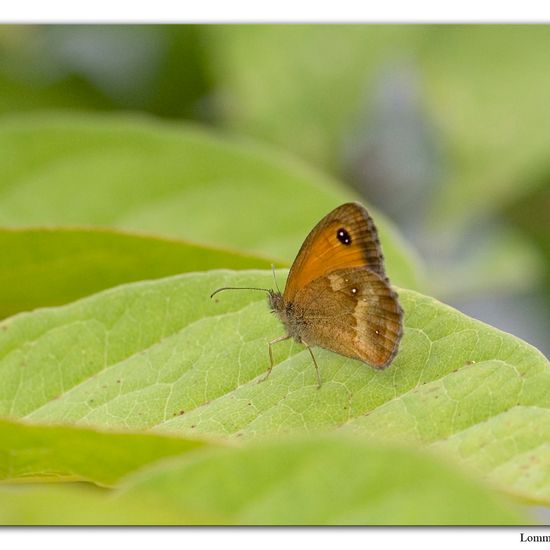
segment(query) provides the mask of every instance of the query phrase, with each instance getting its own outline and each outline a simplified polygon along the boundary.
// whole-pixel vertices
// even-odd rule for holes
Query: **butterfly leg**
[[[315,357],[311,348],[307,343],[302,340],[302,343],[305,345],[309,352],[312,358],[316,371],[317,378],[318,384],[318,389],[321,388],[322,384],[321,376],[320,375],[320,371],[317,363]]]
[[[282,336],[277,338],[273,340],[268,343],[269,356],[270,360],[270,365],[266,375],[258,381],[261,382],[267,380],[267,379],[271,373],[272,370],[274,365],[274,362],[272,350],[272,345],[276,343],[284,341],[290,338],[290,336],[288,335],[284,335]]]

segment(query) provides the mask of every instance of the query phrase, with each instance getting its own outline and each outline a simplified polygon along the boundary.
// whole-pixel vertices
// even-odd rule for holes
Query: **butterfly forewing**
[[[357,203],[347,203],[332,211],[315,226],[304,242],[291,268],[284,294],[285,302],[293,301],[298,291],[320,276],[339,269],[358,267],[367,267],[383,280],[387,280],[383,264],[383,258],[376,229],[372,220],[365,208]]]
[[[402,333],[402,311],[396,295],[384,278],[368,269],[362,268],[346,268],[337,270],[316,279],[297,292],[293,304],[296,314],[302,321],[301,334],[304,342],[326,348],[346,356],[364,361],[377,368],[383,368],[389,365],[397,352]]]

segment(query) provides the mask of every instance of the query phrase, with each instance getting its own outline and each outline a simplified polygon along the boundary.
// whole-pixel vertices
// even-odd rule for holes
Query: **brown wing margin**
[[[297,291],[319,277],[339,269],[357,267],[367,267],[385,281],[387,280],[383,264],[384,260],[376,227],[372,219],[365,208],[358,203],[353,202],[341,205],[328,214],[314,227],[305,240],[291,268],[284,293],[285,301],[292,301]],[[352,240],[349,245],[344,244],[338,239],[337,234],[340,229],[347,231]]]

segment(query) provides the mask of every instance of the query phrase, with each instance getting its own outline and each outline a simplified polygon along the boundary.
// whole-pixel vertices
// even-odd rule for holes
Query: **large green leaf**
[[[71,426],[54,426],[36,425],[2,419],[0,423],[0,479],[4,481],[66,481],[70,480],[89,481],[103,485],[113,485],[123,476],[144,465],[164,457],[183,453],[204,446],[208,442],[197,438],[191,439],[125,431],[111,432]]]
[[[420,51],[421,65],[426,81],[427,99],[445,133],[447,154],[450,166],[448,184],[440,187],[433,211],[443,226],[449,226],[450,221],[469,222],[475,215],[482,216],[514,201],[538,184],[536,176],[548,166],[548,144],[550,137],[550,111],[547,100],[550,90],[550,60],[545,53],[550,45],[550,27],[543,25],[517,25],[511,26],[472,25],[468,26],[432,26]]]
[[[451,470],[449,466],[439,463],[432,457],[409,449],[370,445],[357,440],[330,437],[249,445],[245,448],[193,453],[182,459],[175,459],[162,465],[155,474],[154,467],[142,475],[137,474],[133,486],[122,494],[146,497],[150,494],[167,498],[176,508],[224,517],[232,523],[251,525],[263,524],[326,525],[402,525],[493,524],[525,522],[506,504],[485,490],[483,485]]]
[[[149,494],[146,499],[123,498],[113,499],[110,493],[90,487],[76,486],[58,486],[49,487],[21,486],[0,488],[0,525],[169,525],[205,523],[205,518],[194,516],[190,510],[185,514],[166,506],[164,502]]]
[[[179,240],[160,238],[111,230],[91,229],[0,229],[0,317],[43,306],[59,305],[122,283],[155,278],[186,272],[222,268],[242,269],[249,268],[270,268],[269,260],[232,251],[203,246]]]
[[[243,448],[192,452],[181,458],[175,458],[145,470],[123,483],[121,490],[108,495],[78,489],[0,490],[0,523],[23,524],[155,523],[269,525],[373,525],[529,524],[527,517],[479,483],[428,456],[412,450],[373,445],[351,439],[331,437],[272,442]]]
[[[116,116],[73,116],[57,114],[53,115],[5,118],[0,121],[0,226],[88,225],[132,229],[224,246],[252,253],[278,257],[290,264],[308,232],[321,217],[337,205],[354,197],[337,183],[287,157],[270,153],[254,145],[219,139],[198,128],[159,123],[145,118]],[[410,287],[416,284],[415,267],[410,253],[387,221],[375,214],[386,256],[388,271],[395,282]]]
[[[246,133],[259,136],[300,154],[319,164],[334,168],[340,163],[343,150],[343,136],[352,129],[361,111],[362,104],[373,91],[372,86],[382,60],[409,46],[418,31],[414,26],[362,25],[231,25],[206,28],[205,48],[209,55],[212,74],[224,93],[223,114],[230,125]]]
[[[550,364],[536,349],[518,339],[465,316],[435,300],[407,290],[399,291],[405,312],[405,332],[400,352],[390,368],[381,372],[322,349],[315,352],[322,371],[323,387],[317,390],[315,374],[309,355],[299,344],[281,343],[275,349],[276,366],[268,382],[257,383],[268,367],[267,342],[283,333],[283,328],[268,311],[263,294],[247,291],[220,294],[217,303],[207,296],[220,286],[272,286],[272,274],[260,271],[212,271],[122,286],[66,306],[17,315],[0,323],[0,414],[39,422],[88,424],[105,428],[156,429],[170,434],[249,438],[293,431],[336,428],[353,430],[367,437],[396,438],[422,444],[439,443],[452,451],[454,441],[463,440],[461,448],[469,447],[468,462],[487,466],[484,471],[505,488],[538,500],[550,499],[549,456],[544,451],[549,441],[545,429],[550,401]],[[524,453],[534,453],[530,474],[543,480],[534,487],[521,478]],[[524,427],[522,435],[492,430],[495,423],[508,423],[510,419]],[[461,461],[462,450],[450,453]]]

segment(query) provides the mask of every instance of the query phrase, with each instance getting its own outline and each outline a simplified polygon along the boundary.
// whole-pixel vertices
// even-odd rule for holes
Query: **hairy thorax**
[[[304,319],[299,309],[291,302],[285,302],[283,295],[280,292],[270,291],[268,295],[268,302],[271,309],[278,317],[286,328],[288,335],[300,343],[302,342],[302,333],[304,326]]]

